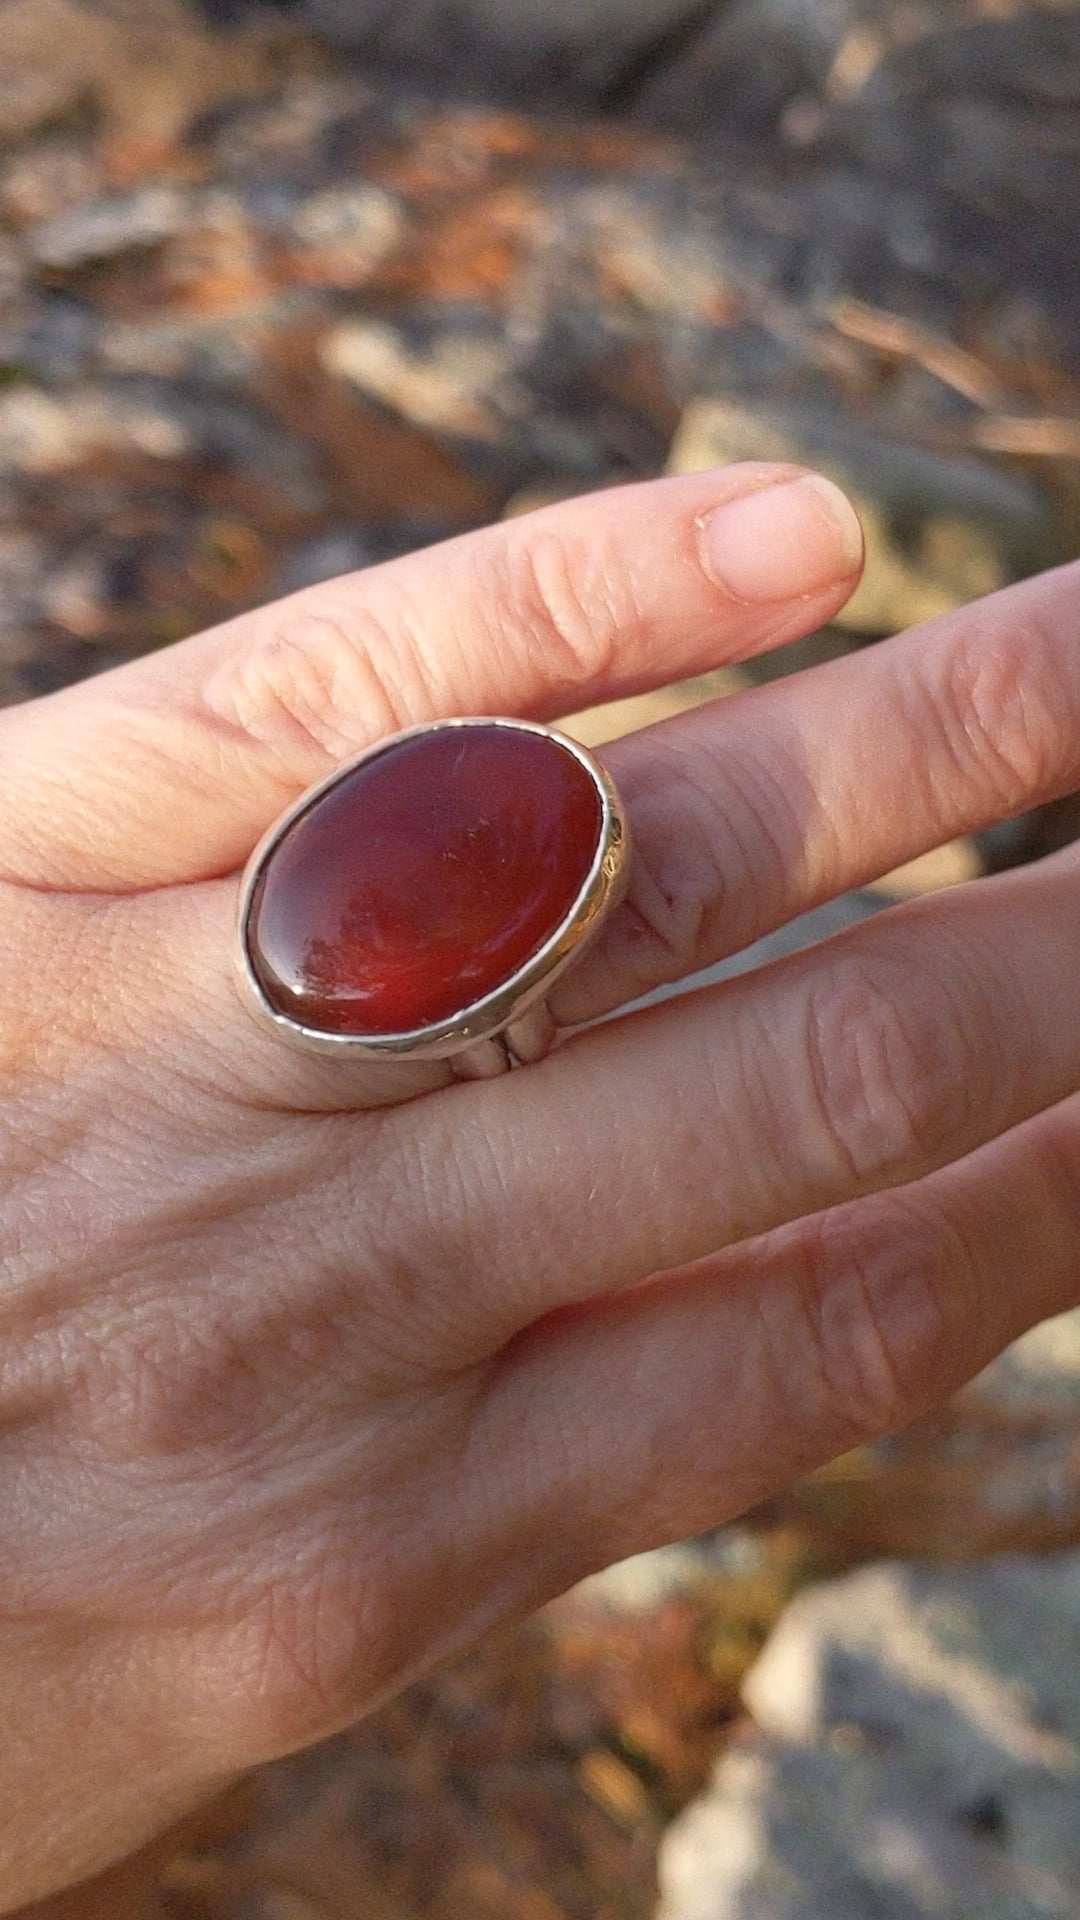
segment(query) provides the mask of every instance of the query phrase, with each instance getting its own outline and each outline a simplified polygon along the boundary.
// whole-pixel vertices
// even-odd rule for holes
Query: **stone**
[[[23,263],[18,248],[8,236],[0,234],[0,307],[12,308],[23,287],[24,281]]]
[[[0,169],[0,208],[14,227],[38,226],[103,193],[103,172],[99,157],[87,143],[53,136],[18,148]]]
[[[164,407],[148,403],[145,396],[120,394],[84,385],[55,394],[18,384],[0,395],[0,472],[10,469],[47,475],[107,450],[134,449],[155,459],[177,458],[188,450],[189,441],[177,419]]]
[[[721,1759],[711,1788],[670,1829],[660,1850],[660,1920],[962,1920],[1062,1920],[1080,1910],[1080,1556],[1074,1552],[1042,1557],[1005,1556],[963,1569],[894,1563],[873,1567],[802,1593],[787,1609],[742,1689],[757,1727]]]
[[[125,252],[152,247],[180,232],[193,216],[192,198],[176,187],[154,183],[129,193],[101,197],[86,204],[70,206],[34,227],[28,239],[30,255],[39,264],[49,269],[67,270]]]
[[[377,1035],[408,1032],[437,1024],[474,1005],[525,965],[569,917],[593,866],[602,833],[602,804],[593,778],[570,750],[547,736],[492,723],[434,732],[401,742],[346,774],[294,822],[270,855],[252,901],[248,949],[262,990],[275,1010],[316,1031]]]
[[[421,427],[481,439],[497,437],[501,427],[489,394],[510,371],[513,355],[509,344],[495,337],[451,332],[436,341],[430,353],[412,351],[394,328],[380,321],[350,321],[333,330],[321,345],[321,359],[328,372],[353,384],[366,394]]]
[[[328,186],[307,199],[295,210],[290,224],[303,277],[314,283],[349,287],[363,283],[402,242],[408,229],[401,205],[394,197],[367,182]]]

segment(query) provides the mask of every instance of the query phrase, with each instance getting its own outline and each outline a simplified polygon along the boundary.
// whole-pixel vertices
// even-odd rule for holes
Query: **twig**
[[[1000,407],[1008,402],[1008,391],[984,363],[940,334],[906,318],[853,299],[832,301],[826,310],[826,319],[840,334],[898,358],[912,360],[979,407]]]
[[[989,414],[972,423],[968,431],[971,443],[987,451],[1011,454],[1072,459],[1080,459],[1080,418],[1061,416],[1015,416],[1004,414]]]

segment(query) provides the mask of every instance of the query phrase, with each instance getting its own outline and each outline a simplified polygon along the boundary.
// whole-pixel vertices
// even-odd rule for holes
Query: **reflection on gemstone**
[[[602,802],[595,781],[571,750],[546,735],[493,723],[430,731],[395,745],[348,773],[292,824],[270,854],[251,901],[248,938],[253,969],[270,1006],[306,1027],[327,1033],[381,1035],[411,1031],[448,1019],[484,997],[521,969],[569,917],[593,866],[603,830]]]

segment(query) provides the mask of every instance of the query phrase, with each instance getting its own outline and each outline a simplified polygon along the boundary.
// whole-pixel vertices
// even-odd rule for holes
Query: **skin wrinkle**
[[[465,1285],[475,1252],[455,1231],[455,1220],[467,1220],[470,1198],[483,1157],[483,1139],[478,1135],[476,1161],[459,1167],[451,1115],[441,1151],[418,1152],[410,1130],[386,1127],[373,1163],[364,1172],[364,1207],[368,1273],[382,1276],[382,1284],[373,1300],[369,1288],[364,1295],[365,1314],[378,1313],[381,1321],[397,1331],[389,1353],[396,1358],[398,1384],[414,1383],[417,1325],[425,1327],[426,1374],[452,1379],[488,1353],[491,1336],[475,1327],[472,1310],[476,1285]],[[341,1212],[341,1179],[352,1188],[355,1161],[343,1126],[340,1154],[327,1185],[329,1219],[338,1219]],[[503,1178],[494,1153],[484,1164],[492,1180]],[[375,1189],[374,1219],[366,1206],[370,1180]],[[329,1234],[326,1253],[339,1248],[340,1235]]]
[[[422,1270],[441,1275],[446,1292],[457,1298],[466,1282],[473,1299],[485,1299],[488,1311],[483,1315],[486,1325],[498,1324],[500,1342],[519,1331],[523,1322],[532,1319],[531,1302],[515,1284],[516,1273],[504,1271],[500,1245],[485,1232],[477,1235],[474,1227],[478,1195],[482,1193],[494,1212],[513,1220],[519,1261],[526,1266],[532,1227],[532,1213],[526,1197],[533,1182],[555,1180],[567,1144],[559,1134],[545,1140],[543,1156],[524,1160],[507,1151],[508,1143],[478,1122],[464,1134],[449,1104],[435,1120],[429,1162],[433,1175],[425,1190],[420,1241]],[[485,1334],[468,1358],[479,1358],[490,1346],[490,1334]],[[389,1116],[388,1134],[395,1134],[394,1115]]]
[[[749,1019],[715,1023],[724,1030],[723,1049],[718,1048],[712,1075],[712,1103],[717,1114],[754,1115],[754,1125],[736,1124],[720,1158],[726,1183],[738,1197],[713,1246],[694,1249],[702,1255],[760,1228],[762,1205],[771,1213],[792,1184],[805,1196],[808,1178],[802,1150],[802,1133],[805,1123],[799,1095],[805,1091],[802,1073],[792,1074],[786,1037],[789,1021],[782,1016],[774,1029],[757,1007],[751,1007]],[[739,1202],[749,1202],[746,1217],[739,1210]]]
[[[38,969],[28,972],[20,963],[20,951],[39,946],[52,954],[54,963],[68,955],[67,923],[69,917],[55,900],[39,898],[0,881],[0,963],[6,978],[19,982],[22,998],[6,994],[0,1004],[0,1068],[8,1104],[13,1109],[25,1089],[35,1089],[42,1081],[49,1085],[57,1060],[73,1051],[77,1060],[85,1051],[84,1023],[74,995],[68,996],[62,1006],[54,1007],[50,976]]]
[[[884,1433],[945,1395],[964,1368],[964,1344],[970,1326],[991,1327],[1001,1314],[980,1280],[980,1257],[961,1214],[948,1208],[940,1179],[875,1196],[857,1206],[848,1204],[779,1230],[770,1240],[781,1255],[789,1255],[816,1331],[817,1351],[826,1357],[845,1341],[877,1358],[869,1372],[846,1361],[843,1349],[819,1369],[849,1433]],[[907,1305],[907,1326],[895,1310],[897,1302]],[[1011,1327],[1001,1329],[1002,1345],[1010,1337]],[[913,1286],[916,1312],[910,1312]]]
[[[1061,770],[1073,760],[1080,727],[1080,696],[1072,666],[1032,639],[1033,616],[1020,620],[1008,631],[985,631],[977,607],[970,625],[959,630],[951,645],[937,653],[930,676],[909,676],[898,693],[912,713],[913,731],[928,742],[924,763],[938,790],[937,811],[946,819],[950,795],[969,786],[989,793],[988,804],[976,825],[1009,816],[1029,806],[1033,795],[1052,799],[1061,789]],[[1040,661],[1038,678],[1031,671],[1032,659]],[[897,679],[906,662],[897,655]]]
[[[239,727],[245,755],[254,746],[281,792],[288,796],[332,771],[337,762],[401,725],[383,674],[373,663],[388,650],[383,629],[371,610],[338,610],[328,603],[313,611],[297,611],[258,632],[252,646],[235,663],[227,662],[209,682],[203,697],[211,712],[222,712]],[[356,716],[344,731],[339,716]]]
[[[657,832],[642,807],[629,797],[634,847],[630,890],[623,915],[641,991],[691,972],[704,945],[703,928],[712,916],[721,917],[735,890],[729,849],[742,853],[726,808],[718,845],[710,840],[708,820],[716,805],[706,797],[704,768],[700,781],[687,765],[678,772],[688,806],[681,830],[674,830],[665,803],[665,758],[670,766],[671,747],[660,741],[658,777],[650,782],[653,817],[659,816]],[[649,944],[642,950],[639,931],[643,931]],[[610,937],[613,945],[618,936],[614,928]]]
[[[4,1299],[8,1307],[35,1299],[50,1315],[65,1296],[85,1312],[92,1300],[90,1248],[116,1251],[115,1234],[125,1220],[123,1194],[137,1191],[136,1233],[144,1236],[157,1184],[153,1154],[148,1160],[145,1143],[159,1112],[146,1098],[146,1076],[131,1079],[118,1093],[100,1059],[66,1075],[53,1087],[44,1112],[28,1112],[25,1099],[20,1108],[19,1151],[4,1155],[8,1187],[5,1197],[4,1228],[7,1244]],[[55,1270],[58,1257],[72,1262],[73,1275],[62,1280]],[[182,1203],[188,1220],[192,1216],[190,1194],[185,1192]]]
[[[641,625],[641,614],[628,595],[625,569],[604,568],[601,556],[577,552],[563,537],[539,529],[526,539],[511,540],[506,551],[506,575],[502,594],[496,594],[511,610],[515,625],[526,632],[545,660],[546,701],[554,691],[565,689],[567,698],[585,698],[612,679],[622,627]],[[618,594],[626,604],[620,608],[614,587],[618,573]]]
[[[236,1616],[238,1597],[247,1606],[289,1558],[301,1566],[322,1550],[329,1515],[347,1514],[377,1542],[383,1529],[374,1523],[375,1495],[358,1497],[358,1468],[378,1460],[378,1433],[372,1425],[361,1428],[361,1445],[350,1422],[282,1452],[222,1459],[215,1470],[204,1456],[185,1478],[169,1472],[167,1461],[141,1460],[137,1473],[91,1446],[66,1443],[43,1490],[45,1505],[31,1525],[70,1549],[19,1603],[19,1566],[30,1561],[26,1540],[12,1539],[13,1558],[1,1577],[5,1606],[34,1604],[71,1617],[73,1595],[79,1595],[78,1612],[102,1625],[120,1626],[134,1619],[143,1627],[174,1626]],[[108,1538],[95,1542],[88,1516],[94,1511],[109,1515]],[[186,1541],[180,1558],[161,1555],[161,1541],[166,1532]],[[228,1558],[220,1550],[223,1536],[232,1543]],[[92,1588],[87,1583],[87,1564],[95,1570]]]
[[[1055,771],[1080,725],[1080,709],[1073,677],[1055,674],[1044,690],[1030,682],[1018,637],[1011,657],[991,646],[978,651],[969,639],[959,650],[961,662],[966,651],[968,672],[957,701],[961,726],[968,742],[969,764],[995,764],[1001,775],[998,791],[1002,805],[1010,811],[1023,809],[1028,795],[1053,784]]]
[[[416,1451],[435,1483],[432,1492],[446,1518],[448,1541],[468,1540],[459,1574],[450,1569],[448,1576],[463,1601],[477,1591],[474,1612],[454,1629],[448,1625],[442,1590],[425,1578],[430,1552],[423,1506],[414,1511],[396,1488],[394,1503],[386,1517],[393,1520],[392,1530],[375,1528],[394,1564],[384,1569],[382,1586],[366,1577],[356,1592],[362,1614],[378,1601],[380,1591],[413,1591],[424,1610],[424,1626],[442,1658],[468,1644],[505,1600],[506,1565],[515,1565],[494,1512],[488,1515],[489,1548],[477,1534],[476,1500],[470,1511],[471,1527],[462,1534],[455,1524],[454,1515],[460,1488],[472,1484],[475,1494],[477,1477],[459,1450],[433,1440],[427,1420],[417,1431]],[[391,1673],[401,1673],[408,1656],[402,1642],[404,1624],[397,1613],[383,1618],[376,1612],[375,1622],[363,1634],[364,1661],[350,1677],[343,1674],[334,1721],[320,1731],[330,1731],[356,1717],[358,1699],[378,1701],[392,1681],[371,1666],[372,1654],[386,1660]],[[282,1702],[271,1701],[272,1726],[288,1746],[316,1736],[308,1725],[293,1726],[288,1693]],[[478,1374],[457,1384],[455,1423],[467,1435],[473,1427],[461,1403],[478,1405],[484,1378]],[[337,1532],[356,1529],[355,1514],[344,1520],[344,1508]],[[346,1566],[356,1569],[355,1544],[351,1541]]]
[[[417,1325],[425,1330],[425,1378],[440,1373],[452,1378],[485,1350],[482,1336],[478,1344],[467,1297],[447,1253],[448,1223],[458,1204],[463,1214],[469,1205],[465,1169],[460,1203],[446,1177],[452,1165],[452,1149],[441,1155],[418,1152],[409,1130],[396,1141],[388,1130],[368,1153],[359,1157],[348,1121],[315,1122],[324,1132],[324,1143],[313,1158],[322,1171],[311,1212],[311,1228],[295,1235],[313,1279],[298,1285],[295,1270],[285,1289],[301,1307],[310,1293],[325,1299],[325,1274],[335,1275],[343,1327],[360,1313],[366,1373],[375,1353],[391,1363],[390,1379],[399,1387],[415,1385]],[[346,1251],[340,1229],[343,1187],[363,1194],[362,1236],[350,1230]],[[280,1247],[288,1230],[288,1204],[282,1222],[254,1222],[253,1235]],[[350,1222],[357,1218],[356,1200],[345,1211]]]
[[[687,476],[656,489],[632,487],[545,512],[296,595],[272,612],[243,616],[172,651],[173,674],[165,681],[163,662],[156,657],[102,678],[78,700],[59,694],[24,711],[24,729],[32,738],[48,712],[52,737],[36,753],[36,781],[47,780],[56,740],[79,712],[105,700],[112,707],[118,685],[155,708],[199,701],[206,682],[213,682],[277,623],[306,611],[315,621],[324,607],[347,629],[372,611],[387,640],[374,666],[385,665],[388,693],[398,684],[411,699],[415,674],[430,693],[420,712],[401,712],[401,722],[427,717],[431,711],[514,709],[547,717],[582,703],[585,688],[555,686],[545,651],[532,634],[515,632],[509,610],[500,602],[500,585],[513,542],[559,540],[582,568],[601,580],[605,602],[625,575],[622,624],[611,657],[615,684],[601,692],[629,692],[653,685],[681,647],[683,671],[703,671],[722,658],[754,652],[823,618],[841,599],[846,582],[822,590],[812,607],[797,600],[750,613],[727,602],[700,570],[690,508],[776,486],[795,469],[747,466],[722,475]],[[216,837],[208,825],[214,795],[266,793],[266,784],[247,773],[204,784],[200,809],[189,809],[191,834],[199,814],[198,857],[205,862],[221,851],[224,814]],[[95,823],[95,838],[80,845],[72,884],[85,885],[101,840]],[[99,729],[91,741],[72,739],[74,760],[85,767],[88,744],[96,751]],[[627,538],[626,523],[636,517],[648,534],[648,546]],[[518,687],[512,696],[492,689],[494,676]],[[191,754],[184,754],[177,778],[188,785]],[[178,858],[174,817],[170,822],[169,857]],[[669,590],[657,600],[657,579],[667,570]],[[642,553],[659,547],[661,562],[643,563]],[[311,774],[310,762],[294,776],[299,788]],[[195,876],[170,868],[170,880]],[[52,822],[54,831],[67,823],[62,812]],[[164,768],[159,790],[165,794],[170,784]],[[267,822],[253,825],[248,846]],[[280,784],[265,804],[271,812]]]
[[[266,793],[268,768],[264,756],[252,752],[254,740],[245,718],[248,695],[242,686],[245,663],[228,657],[218,664],[198,690],[176,687],[174,714],[121,685],[112,689],[118,724],[138,740],[144,759],[140,784],[145,788],[167,780],[170,784],[183,783],[177,799],[182,818],[214,787],[226,789],[240,776],[254,795]],[[282,804],[294,785],[294,775],[285,767],[272,774]],[[221,872],[208,872],[206,879],[222,878]],[[117,891],[144,891],[142,886]]]
[[[944,996],[932,973],[923,973],[917,998],[907,990],[907,969],[901,956],[849,951],[834,962],[829,978],[816,979],[805,1003],[805,1034],[796,1050],[796,1059],[805,1060],[819,1139],[826,1150],[824,1164],[814,1169],[812,1186],[826,1189],[844,1179],[857,1192],[903,1179],[941,1139],[952,1139],[956,1120],[960,1139],[970,1124],[971,1108],[962,1074],[969,1064],[968,1050],[955,1023],[953,995]]]
[[[822,811],[810,779],[782,752],[767,762],[761,757],[728,764],[724,786],[718,781],[715,754],[707,777],[704,766],[691,776],[701,810],[701,844],[717,846],[726,865],[731,860],[735,874],[725,889],[721,881],[703,894],[701,920],[706,932],[701,951],[712,953],[719,945],[734,952],[754,939],[755,929],[784,915],[784,893],[810,894],[814,891],[806,865],[806,848],[816,843]],[[746,710],[745,725],[752,726],[751,710]]]
[[[617,1143],[609,1143],[600,1157],[592,1149],[587,1120],[569,1108],[563,1125],[535,1138],[531,1152],[518,1150],[519,1129],[500,1126],[490,1135],[478,1113],[476,1125],[465,1128],[448,1101],[443,1105],[443,1128],[435,1139],[446,1143],[432,1163],[441,1169],[449,1163],[452,1170],[449,1207],[444,1193],[435,1218],[440,1264],[455,1289],[470,1292],[478,1319],[500,1343],[521,1332],[540,1313],[559,1303],[536,1287],[536,1276],[549,1268],[553,1252],[552,1223],[542,1198],[571,1184],[576,1169],[599,1164],[600,1172],[583,1205],[588,1213],[615,1195],[625,1196],[624,1207],[653,1265],[665,1265],[664,1241],[655,1238],[651,1190],[658,1182],[671,1192],[679,1180],[676,1135],[685,1134],[688,1146],[694,1135],[694,1119],[679,1106],[672,1110],[669,1129],[672,1158],[644,1168],[620,1160]],[[650,1089],[657,1112],[666,1108],[662,1087]],[[508,1096],[516,1093],[512,1080],[507,1085]]]
[[[805,1302],[808,1289],[848,1285],[843,1261],[807,1260],[804,1240],[819,1228],[820,1218],[775,1232],[650,1285],[574,1315],[575,1322],[613,1333],[606,1346],[598,1340],[589,1370],[567,1364],[558,1351],[560,1316],[553,1316],[549,1374],[589,1397],[595,1380],[632,1343],[641,1372],[633,1393],[641,1424],[651,1424],[653,1399],[664,1405],[663,1376],[675,1369],[680,1391],[660,1435],[666,1486],[688,1490],[677,1521],[665,1521],[662,1486],[643,1494],[646,1477],[631,1453],[626,1460],[626,1480],[637,1488],[636,1526],[603,1538],[597,1552],[610,1558],[640,1550],[644,1543],[704,1529],[762,1499],[793,1474],[808,1470],[851,1444],[850,1405],[840,1418],[830,1407],[810,1358],[815,1346],[797,1338],[800,1326],[815,1327],[815,1312],[792,1312],[791,1289]],[[972,1370],[965,1362],[957,1313],[955,1338],[944,1354],[934,1324],[922,1357],[917,1400],[904,1411],[909,1419]],[[864,1221],[864,1240],[887,1251],[896,1244],[896,1196],[868,1203],[872,1221]],[[997,1313],[988,1339],[988,1318],[980,1308],[978,1322],[987,1352],[1019,1331],[1015,1307],[1007,1325]],[[530,1388],[537,1416],[552,1388],[540,1377]],[[738,1354],[736,1368],[721,1379],[701,1379],[701,1366],[728,1368]],[[718,1322],[722,1311],[730,1323],[720,1340],[711,1336],[709,1315]],[[530,1344],[534,1359],[545,1359],[540,1328]],[[819,1436],[813,1445],[798,1446],[803,1433]],[[717,1462],[715,1484],[707,1471],[711,1459]],[[949,1273],[945,1257],[937,1262],[943,1278]],[[913,1384],[919,1372],[917,1353],[912,1362]],[[785,1410],[779,1427],[771,1410]],[[683,1332],[677,1331],[680,1301]],[[834,1308],[842,1326],[844,1308]]]
[[[962,1037],[959,1057],[963,1067],[956,1083],[967,1104],[956,1110],[956,1136],[971,1138],[972,1126],[980,1120],[994,1130],[1005,1128],[1012,1113],[1023,1103],[1022,1073],[1016,1071],[1016,1063],[1034,1055],[1040,1048],[1039,1023],[1007,946],[1000,948],[976,917],[969,924],[958,918],[935,930],[935,941],[920,943],[919,959],[925,967],[924,953],[935,970],[935,988],[946,996],[947,1016]],[[998,1040],[1004,1025],[1012,1026],[1012,1046],[1006,1049]],[[925,909],[916,901],[912,929],[919,928]],[[949,1120],[942,1118],[940,1138],[945,1139]],[[975,895],[974,904],[986,905]]]
[[[4,755],[7,780],[5,836],[18,851],[17,860],[0,860],[0,885],[12,895],[70,900],[71,880],[55,871],[52,851],[61,821],[66,832],[81,826],[102,848],[90,891],[105,894],[135,893],[142,888],[142,877],[130,871],[131,856],[124,833],[113,866],[108,863],[105,848],[113,838],[113,818],[123,816],[119,776],[124,769],[132,799],[155,774],[169,772],[170,781],[184,779],[184,756],[177,753],[175,720],[171,720],[172,751],[158,760],[141,750],[134,735],[121,723],[102,728],[102,734],[126,733],[124,758],[118,762],[115,752],[109,763],[109,813],[104,814],[81,786],[76,768],[57,763],[47,739],[43,744],[50,768],[48,804],[41,805],[34,793],[41,774],[41,749],[24,758],[17,753]],[[152,717],[134,708],[140,728]],[[202,781],[191,791],[202,792]]]
[[[830,1260],[827,1242],[823,1250],[824,1265],[843,1275],[839,1283],[825,1288],[810,1283],[804,1294],[810,1338],[815,1356],[813,1377],[818,1380],[828,1423],[838,1432],[846,1432],[854,1445],[864,1432],[882,1433],[903,1422],[907,1408],[916,1403],[925,1378],[927,1353],[944,1344],[948,1330],[932,1268],[940,1250],[931,1235],[922,1239],[913,1220],[907,1219],[899,1246],[886,1232],[869,1248],[850,1232],[838,1258]],[[825,1215],[819,1231],[826,1236],[830,1230]],[[956,1282],[956,1272],[950,1272],[950,1286]]]
[[[512,1515],[518,1553],[536,1568],[553,1542],[560,1561],[558,1580],[560,1590],[594,1570],[606,1548],[588,1524],[587,1516],[595,1514],[602,1469],[596,1450],[595,1391],[576,1405],[559,1404],[555,1418],[523,1411],[522,1374],[521,1353],[516,1347],[509,1350],[502,1371],[492,1381],[472,1432],[471,1467],[473,1477],[482,1476],[492,1520],[493,1547]],[[573,1512],[581,1517],[581,1537],[566,1541],[566,1515]],[[638,1402],[629,1396],[622,1404],[633,1408]],[[491,1481],[502,1472],[494,1494]],[[609,1391],[616,1392],[619,1382],[612,1380]]]
[[[183,697],[177,687],[173,712],[137,699],[132,693],[113,688],[113,707],[101,730],[126,742],[123,761],[124,795],[130,797],[129,811],[136,811],[142,792],[165,783],[173,790],[175,819],[187,819],[215,785],[227,785],[241,765],[249,768],[250,741],[237,722]],[[144,897],[157,886],[170,884],[158,881],[153,864],[161,849],[155,842],[149,846],[149,870],[133,863],[130,830],[120,799],[115,758],[110,761],[110,808],[69,806],[64,793],[51,792],[47,807],[33,806],[35,768],[22,767],[13,782],[13,805],[18,806],[21,788],[29,794],[34,817],[11,823],[23,852],[32,851],[37,871],[32,878],[0,860],[1,884],[36,896],[71,898],[71,877],[40,871],[50,861],[41,857],[62,823],[67,832],[80,811],[91,821],[98,863],[106,863],[106,848],[114,846],[111,862],[95,875],[95,891],[115,897]],[[185,742],[198,743],[198,753],[186,749]]]
[[[623,770],[617,745],[599,755],[620,787],[631,822],[633,851],[628,892],[587,963],[587,980],[604,983],[598,997],[601,1008],[614,1006],[655,985],[668,967],[682,966],[698,948],[704,886],[703,865],[697,857],[696,836],[673,826],[667,804],[673,755],[670,737],[657,727],[655,744]],[[556,1016],[569,1025],[577,1020],[582,969],[577,967],[557,989],[550,1002]],[[585,992],[583,1018],[593,1012],[593,996]],[[684,863],[692,878],[683,886],[677,871]],[[718,884],[720,879],[719,863],[709,863]]]
[[[628,800],[635,850],[629,897],[615,917],[596,955],[559,986],[551,1004],[559,1017],[571,1023],[608,1010],[611,1005],[743,949],[799,912],[828,899],[834,889],[836,835],[825,799],[806,760],[805,747],[774,727],[755,744],[754,711],[760,689],[740,694],[687,718],[696,726],[668,722],[650,730],[658,744],[644,748],[656,768],[639,788],[624,779],[617,751],[605,756]],[[600,972],[615,984],[601,991]],[[679,794],[678,812],[672,810],[671,793]]]
[[[835,1165],[818,1178],[826,1190],[837,1184],[836,1166],[855,1192],[897,1183],[918,1171],[949,1143],[964,1144],[989,1115],[1007,1111],[980,1036],[988,1026],[986,1005],[965,997],[967,968],[960,988],[952,976],[954,959],[963,946],[936,928],[939,957],[935,960],[933,943],[917,937],[921,913],[908,911],[902,938],[894,925],[888,947],[871,925],[866,942],[842,940],[828,976],[817,977],[807,1004],[806,1054],[822,1140],[829,1143]]]
[[[287,1733],[288,1740],[331,1723],[361,1661],[355,1606],[341,1603],[324,1575],[312,1584],[311,1598],[304,1597],[295,1580],[269,1591],[264,1605],[261,1644],[256,1644],[254,1667],[244,1691],[245,1714],[250,1713],[250,1700],[268,1702],[271,1720],[271,1747]]]
[[[118,1355],[115,1336],[98,1346],[96,1371],[87,1381],[84,1403],[97,1443],[119,1454],[181,1460],[191,1454],[198,1474],[200,1455],[220,1453],[235,1465],[275,1449],[282,1458],[303,1436],[310,1416],[304,1381],[317,1380],[320,1409],[351,1417],[357,1377],[363,1377],[373,1406],[417,1385],[415,1361],[409,1366],[406,1339],[383,1336],[396,1321],[364,1298],[357,1328],[357,1269],[336,1270],[313,1258],[295,1268],[287,1244],[255,1295],[243,1290],[243,1242],[232,1254],[233,1271],[209,1268],[198,1288],[177,1303],[158,1291],[130,1329],[126,1349]],[[263,1244],[268,1236],[250,1222],[247,1238]],[[295,1283],[302,1270],[308,1283],[302,1292]],[[141,1391],[126,1391],[133,1379]]]
[[[649,743],[641,742],[627,781],[617,747],[605,755],[628,804],[635,848],[628,899],[618,910],[595,958],[562,983],[551,1003],[558,1016],[572,1024],[742,948],[789,914],[784,894],[811,895],[819,890],[810,876],[806,852],[827,828],[826,812],[796,762],[781,758],[787,777],[776,771],[775,756],[785,751],[774,735],[770,765],[760,756],[739,758],[739,738],[753,738],[753,691],[699,711],[692,726],[670,721],[650,729]],[[677,815],[671,809],[671,792],[681,796]]]
[[[519,1617],[540,1601],[543,1560],[554,1551],[559,1592],[592,1569],[592,1541],[586,1551],[566,1526],[567,1512],[587,1512],[595,1475],[592,1463],[594,1423],[585,1411],[577,1430],[588,1451],[575,1451],[571,1428],[564,1423],[559,1409],[557,1434],[543,1430],[551,1423],[530,1409],[527,1396],[518,1390],[521,1356],[534,1334],[543,1341],[543,1327],[523,1332],[473,1374],[476,1401],[460,1454],[447,1474],[442,1492],[455,1539],[463,1544],[468,1539],[468,1507],[462,1496],[469,1485],[479,1486],[486,1525],[483,1545],[484,1581],[502,1595],[502,1604],[511,1618]],[[469,1568],[466,1577],[475,1581],[475,1571]]]

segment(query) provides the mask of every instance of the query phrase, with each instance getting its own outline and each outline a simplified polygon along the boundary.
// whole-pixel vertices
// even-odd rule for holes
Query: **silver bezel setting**
[[[629,835],[622,804],[608,773],[587,749],[553,727],[495,716],[474,716],[416,726],[389,737],[350,759],[308,790],[273,824],[254,850],[241,879],[238,910],[239,977],[245,1001],[261,1023],[269,1025],[283,1041],[306,1052],[355,1060],[448,1060],[503,1034],[540,1000],[592,942],[603,921],[625,892],[629,867]],[[249,940],[251,911],[257,886],[278,844],[297,821],[360,766],[367,765],[410,740],[436,732],[477,726],[498,727],[540,735],[570,752],[592,778],[602,804],[599,841],[588,875],[564,920],[526,964],[486,996],[435,1025],[391,1034],[337,1034],[307,1027],[269,1004],[253,966]]]

